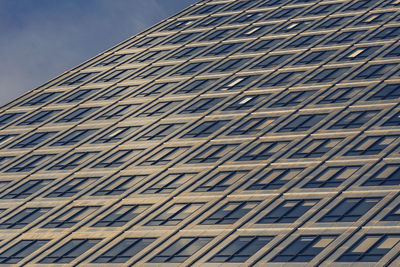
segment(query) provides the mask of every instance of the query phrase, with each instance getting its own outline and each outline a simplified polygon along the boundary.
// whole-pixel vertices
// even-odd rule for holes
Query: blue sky
[[[197,2],[197,0],[0,0],[0,105],[5,104],[27,91],[44,83],[59,74],[71,68],[135,34]]]

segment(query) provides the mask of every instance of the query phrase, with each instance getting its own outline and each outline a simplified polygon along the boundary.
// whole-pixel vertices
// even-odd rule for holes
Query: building
[[[356,263],[366,266],[400,266],[400,68],[400,0],[313,1],[309,0],[214,0],[200,2],[52,80],[3,107],[0,114],[0,212],[0,263],[35,266],[58,264],[96,266],[103,264],[114,266],[171,264],[170,266],[207,263],[207,266],[244,265],[296,266],[330,264],[343,267]]]

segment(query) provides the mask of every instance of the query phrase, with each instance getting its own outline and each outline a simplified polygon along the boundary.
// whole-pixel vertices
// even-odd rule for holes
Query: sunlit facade
[[[348,266],[352,264],[400,266],[400,0],[321,1],[301,0],[215,0],[198,2],[176,15],[127,40],[2,107],[0,116],[0,264],[42,266],[58,264],[96,266],[103,264],[112,266],[202,264],[209,266],[265,265],[272,266],[311,266],[321,265]]]

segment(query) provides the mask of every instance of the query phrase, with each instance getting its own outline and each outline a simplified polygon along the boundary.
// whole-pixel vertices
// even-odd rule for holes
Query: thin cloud
[[[48,80],[133,35],[197,1],[177,0],[112,0],[67,0],[62,1],[46,0],[1,0],[0,5],[0,26],[0,69],[0,105],[3,105],[27,91],[41,85]]]

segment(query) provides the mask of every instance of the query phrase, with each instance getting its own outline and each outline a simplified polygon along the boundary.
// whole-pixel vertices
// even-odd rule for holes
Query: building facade
[[[294,266],[315,265],[400,266],[400,0],[249,0],[211,0],[202,1],[67,72],[1,108],[0,117],[0,264],[43,266],[59,264],[92,266],[177,265],[235,266],[242,265]]]

